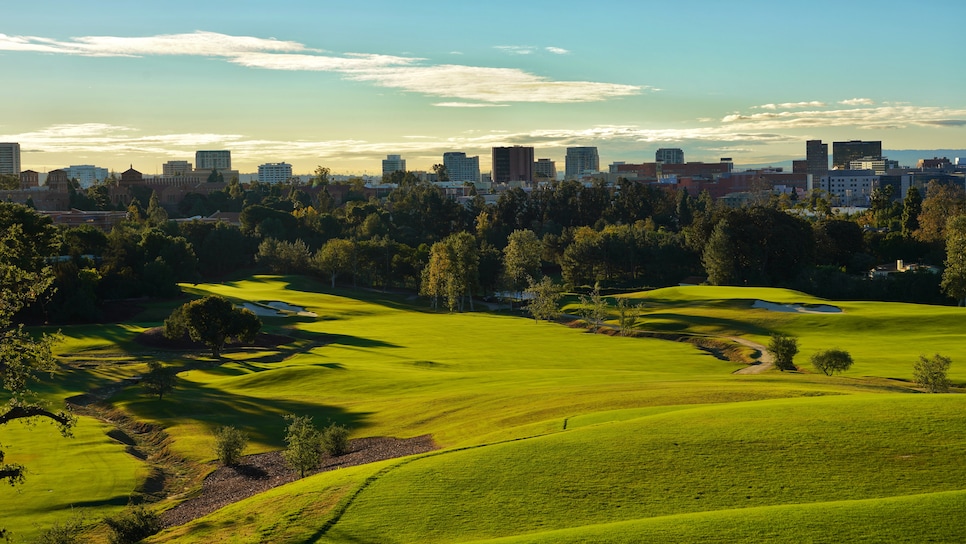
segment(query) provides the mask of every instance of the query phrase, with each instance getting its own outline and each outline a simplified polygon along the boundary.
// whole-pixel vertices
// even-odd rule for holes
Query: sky
[[[379,174],[386,154],[401,154],[410,170],[429,170],[449,150],[480,156],[481,170],[489,171],[491,146],[533,145],[537,157],[554,159],[561,171],[567,146],[597,146],[603,170],[612,162],[651,162],[658,147],[680,147],[689,161],[715,161],[730,156],[739,165],[776,164],[805,156],[805,140],[881,140],[886,150],[966,149],[966,47],[960,27],[966,23],[966,3],[961,0],[848,0],[798,2],[694,0],[662,1],[419,1],[235,0],[227,1],[33,0],[0,7],[0,142],[20,142],[22,168],[43,172],[70,165],[92,164],[120,172],[131,166],[146,174],[159,173],[166,160],[193,160],[196,149],[230,149],[235,170],[252,173],[263,163],[289,162],[296,173],[310,173],[319,165],[336,173]]]

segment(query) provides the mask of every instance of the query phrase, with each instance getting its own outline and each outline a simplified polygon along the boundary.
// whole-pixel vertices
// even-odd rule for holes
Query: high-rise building
[[[192,173],[192,164],[187,161],[178,161],[168,161],[162,165],[162,172],[164,176],[183,176]]]
[[[824,143],[820,140],[806,140],[806,148],[805,173],[812,174],[814,179],[818,179],[827,174],[829,169],[828,160],[828,144]]]
[[[882,158],[882,148],[881,141],[867,141],[854,140],[845,142],[833,142],[833,168],[845,170],[850,168],[851,161],[866,157],[877,158]]]
[[[492,183],[504,183],[515,182],[532,183],[534,176],[534,147],[515,146],[511,147],[492,147]]]
[[[21,152],[19,143],[0,143],[0,174],[19,175],[21,171]]]
[[[201,151],[196,151],[195,158],[196,169],[200,171],[205,170],[231,170],[231,154],[230,150],[203,150]]]
[[[406,160],[401,158],[401,155],[387,155],[387,158],[382,161],[382,172],[384,176],[397,171],[406,172]]]
[[[292,177],[292,165],[287,163],[282,162],[280,163],[267,163],[258,166],[258,180],[262,183],[269,183],[273,184],[280,183],[287,183]]]
[[[568,147],[566,152],[565,163],[565,179],[575,179],[586,173],[594,173],[599,172],[599,159],[597,147]]]
[[[480,177],[479,156],[467,157],[465,153],[461,152],[447,152],[443,154],[443,164],[446,170],[447,175],[450,181],[480,183]]]
[[[556,180],[557,174],[555,162],[548,158],[539,158],[534,165],[534,174],[536,179]]]
[[[683,150],[679,148],[661,148],[656,151],[655,158],[656,162],[661,162],[665,164],[683,164],[685,163]]]
[[[88,188],[100,181],[105,180],[108,176],[108,169],[102,168],[91,165],[73,165],[64,169],[69,179],[77,180],[81,188]]]

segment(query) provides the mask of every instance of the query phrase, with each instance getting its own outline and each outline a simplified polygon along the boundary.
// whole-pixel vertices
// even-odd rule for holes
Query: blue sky
[[[154,174],[166,160],[192,160],[196,149],[231,149],[235,167],[249,173],[265,162],[289,162],[302,174],[324,164],[335,172],[376,173],[385,154],[402,154],[411,169],[429,169],[446,150],[480,154],[483,170],[488,170],[490,146],[534,145],[538,156],[563,161],[566,146],[596,145],[603,165],[614,161],[651,162],[658,147],[682,147],[688,160],[714,161],[727,155],[740,164],[777,163],[804,156],[804,140],[879,139],[886,149],[966,149],[966,71],[961,69],[966,48],[956,25],[966,21],[966,3],[960,0],[761,2],[496,1],[484,2],[171,1],[161,2],[37,0],[5,7],[0,22],[0,71],[8,80],[0,89],[0,140],[21,142],[23,167],[43,171],[74,164],[93,164],[121,171],[130,166]]]

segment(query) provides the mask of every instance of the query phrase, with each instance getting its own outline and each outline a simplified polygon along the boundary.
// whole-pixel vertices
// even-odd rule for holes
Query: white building
[[[461,152],[447,152],[443,154],[443,163],[450,181],[459,182],[471,182],[475,184],[480,182],[480,177],[479,156],[467,157],[465,153]]]
[[[0,174],[6,174],[19,176],[21,171],[21,152],[19,143],[0,143]]]
[[[258,178],[259,182],[276,184],[277,183],[285,183],[292,179],[292,165],[287,163],[282,162],[280,163],[271,163],[263,164],[258,166]]]
[[[873,170],[830,170],[828,175],[821,177],[820,188],[828,193],[833,198],[833,205],[850,206],[857,206],[861,207],[870,205],[870,197],[872,190],[878,188],[880,179]]]
[[[73,165],[63,169],[66,172],[68,179],[77,179],[81,188],[89,188],[98,182],[106,179],[109,175],[107,169],[98,167],[91,165]]]
[[[862,158],[850,161],[849,166],[850,170],[873,170],[875,174],[882,175],[891,169],[899,169],[898,161],[894,161],[890,160],[886,157],[864,157]]]
[[[587,173],[599,173],[599,157],[597,147],[568,147],[566,152],[565,163],[565,179],[576,179]]]
[[[197,170],[206,170],[210,171],[213,169],[220,170],[231,170],[231,159],[230,150],[198,150],[195,155],[195,164]]]
[[[176,176],[181,175],[181,176],[190,174],[193,170],[192,163],[185,161],[168,161],[162,165],[162,171],[164,176]]]
[[[382,161],[382,169],[383,175],[390,174],[397,171],[406,172],[406,160],[401,158],[401,155],[387,155],[386,159]]]

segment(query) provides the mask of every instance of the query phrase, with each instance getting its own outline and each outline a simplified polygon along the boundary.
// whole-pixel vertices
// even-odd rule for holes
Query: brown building
[[[506,183],[517,182],[525,184],[531,183],[534,178],[534,147],[512,146],[514,147],[492,147],[492,183]]]

